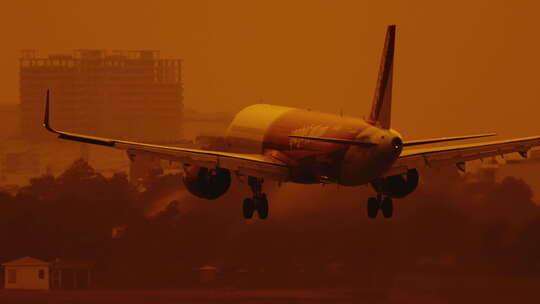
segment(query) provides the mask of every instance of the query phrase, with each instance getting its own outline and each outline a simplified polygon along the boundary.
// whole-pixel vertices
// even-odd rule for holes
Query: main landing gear
[[[256,210],[260,219],[267,219],[269,210],[268,201],[265,193],[262,192],[262,185],[264,181],[262,178],[258,178],[249,176],[248,179],[248,183],[253,193],[253,197],[244,199],[243,206],[243,216],[247,219],[251,219]]]
[[[393,203],[392,198],[388,197],[384,197],[379,193],[376,197],[372,197],[368,199],[367,208],[367,213],[369,218],[376,218],[376,217],[380,208],[381,212],[385,218],[391,218],[393,214]]]

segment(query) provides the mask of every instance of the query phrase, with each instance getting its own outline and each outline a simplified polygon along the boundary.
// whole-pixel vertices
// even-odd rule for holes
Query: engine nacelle
[[[402,198],[410,194],[415,190],[418,185],[419,179],[419,175],[417,169],[408,170],[406,174],[396,175],[390,176],[373,181],[371,184],[376,191],[393,198]]]
[[[221,168],[211,169],[195,166],[185,167],[183,180],[184,184],[190,193],[198,197],[211,200],[216,199],[226,193],[230,186],[231,182],[231,175],[229,170]]]

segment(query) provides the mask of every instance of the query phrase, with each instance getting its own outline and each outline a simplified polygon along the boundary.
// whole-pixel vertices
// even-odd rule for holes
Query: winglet
[[[50,114],[50,90],[47,90],[46,97],[46,102],[45,106],[44,119],[43,126],[49,131],[55,133],[57,133],[57,131],[53,129],[50,125],[49,120]]]
[[[386,38],[381,61],[373,102],[370,115],[368,119],[369,123],[385,129],[390,129],[391,115],[392,89],[393,67],[394,58],[395,40],[396,25],[390,25],[387,29]]]

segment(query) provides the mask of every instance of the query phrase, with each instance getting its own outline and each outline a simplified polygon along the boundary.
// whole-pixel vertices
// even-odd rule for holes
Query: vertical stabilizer
[[[372,107],[368,122],[372,124],[385,129],[389,129],[391,124],[391,113],[392,91],[393,66],[394,60],[395,36],[396,25],[390,25],[387,29],[386,38],[381,61]]]

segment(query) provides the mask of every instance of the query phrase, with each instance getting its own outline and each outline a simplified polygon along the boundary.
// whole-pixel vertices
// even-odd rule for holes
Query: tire
[[[393,215],[393,201],[391,198],[387,197],[383,199],[381,205],[381,209],[384,217],[387,218],[391,218]]]
[[[255,210],[255,203],[253,199],[247,198],[246,198],[243,203],[243,215],[245,219],[251,219]]]
[[[266,195],[263,194],[262,196],[256,199],[257,201],[256,206],[259,218],[261,219],[265,219],[268,217],[269,209],[268,201]]]
[[[379,208],[379,203],[377,199],[373,197],[372,197],[368,199],[367,208],[367,213],[368,217],[372,219],[376,218]]]

